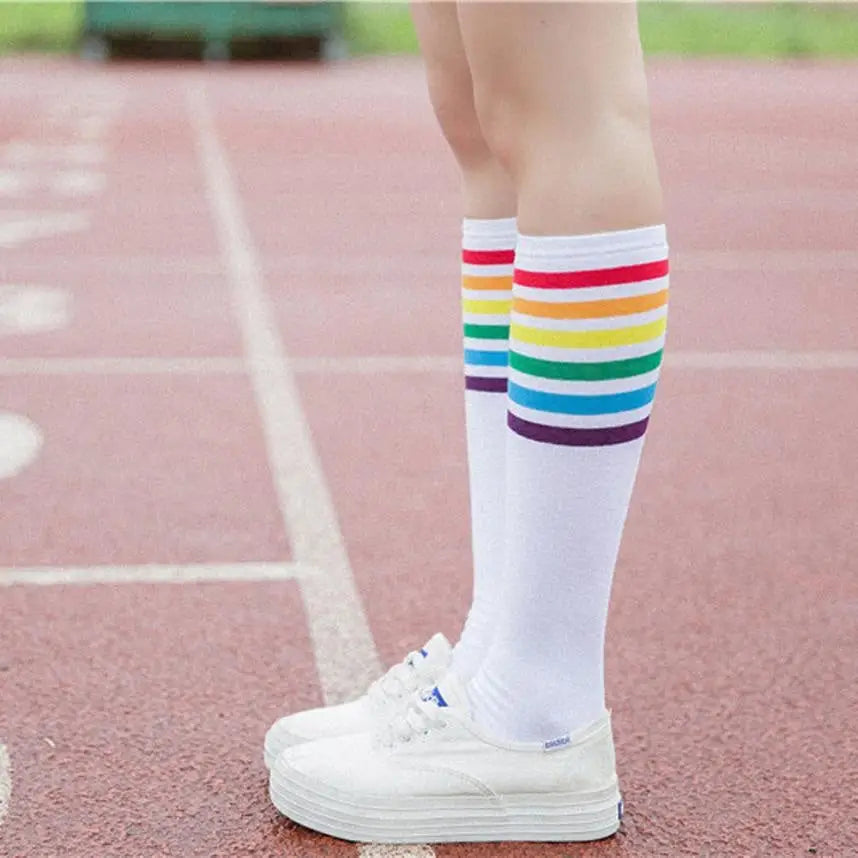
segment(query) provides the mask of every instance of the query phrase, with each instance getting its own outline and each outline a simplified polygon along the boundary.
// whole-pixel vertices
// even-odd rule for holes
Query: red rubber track
[[[68,143],[68,131],[45,119],[57,104],[120,99],[103,137],[105,189],[90,197],[59,199],[46,187],[0,197],[3,218],[29,211],[86,212],[89,228],[1,247],[0,283],[64,288],[74,301],[68,326],[43,333],[0,334],[0,410],[26,415],[44,431],[45,443],[35,463],[0,484],[0,567],[271,562],[292,560],[248,376],[238,372],[7,371],[12,358],[238,359],[243,348],[184,92],[202,80],[239,193],[286,350],[294,358],[430,357],[423,370],[335,371],[321,361],[297,373],[301,395],[379,655],[390,663],[439,629],[456,636],[469,592],[469,549],[459,350],[457,174],[433,124],[418,65],[411,60],[350,62],[334,66],[115,66],[13,60],[2,63],[0,170],[18,171],[9,142]],[[608,642],[608,682],[627,817],[617,838],[592,845],[438,846],[438,857],[854,856],[857,848],[858,557],[855,480],[858,142],[858,74],[848,65],[663,62],[651,65],[653,120],[666,191],[673,260],[670,347],[677,359],[666,367],[616,576]],[[9,814],[0,826],[0,855],[10,858],[136,858],[140,856],[351,856],[358,850],[282,822],[266,801],[261,735],[277,713],[322,701],[305,611],[296,581],[262,583],[144,584],[0,587],[0,737],[14,764]],[[853,356],[837,369],[825,355]]]

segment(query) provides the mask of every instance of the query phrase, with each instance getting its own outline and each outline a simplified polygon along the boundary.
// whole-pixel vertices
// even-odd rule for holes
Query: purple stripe
[[[649,418],[633,423],[621,426],[600,428],[577,428],[546,426],[524,420],[508,412],[508,427],[518,434],[535,441],[568,446],[604,446],[628,442],[643,436],[646,430]]]
[[[467,390],[471,390],[488,392],[507,393],[507,379],[500,377],[479,377],[465,376],[465,386]]]

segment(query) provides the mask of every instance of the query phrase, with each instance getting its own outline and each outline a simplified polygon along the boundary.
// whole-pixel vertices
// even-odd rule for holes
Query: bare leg
[[[461,169],[465,217],[482,219],[515,216],[516,198],[511,180],[489,148],[483,136],[475,109],[471,76],[461,37],[455,2],[426,2],[412,4],[412,15],[417,31],[424,60],[430,98],[441,129]]]
[[[458,6],[463,43],[449,5],[430,3],[413,7],[426,58],[432,102],[464,176],[466,212],[463,258],[469,461],[474,464],[484,523],[503,516],[497,539],[485,539],[495,570],[476,590],[494,610],[489,623],[472,624],[473,607],[465,630],[491,628],[491,641],[470,677],[454,651],[452,667],[423,698],[414,696],[380,733],[346,736],[283,752],[272,771],[270,792],[277,808],[300,823],[351,840],[440,843],[452,839],[575,841],[604,838],[618,829],[621,811],[610,719],[604,708],[602,667],[604,631],[612,574],[661,361],[667,298],[667,261],[659,188],[649,135],[645,88],[633,6],[601,4],[491,4],[465,1]],[[522,235],[515,235],[516,208]]]
[[[506,451],[505,568],[493,642],[470,686],[476,719],[496,735],[519,740],[548,740],[598,719],[604,712],[603,670],[604,634],[613,572],[655,390],[664,338],[667,296],[667,255],[659,184],[649,130],[646,86],[634,4],[627,3],[460,3],[458,9],[480,123],[489,146],[512,176],[518,198],[518,228],[509,351],[508,435]]]
[[[453,653],[453,666],[466,679],[476,673],[494,634],[499,584],[504,565],[503,538],[505,462],[507,352],[513,257],[516,237],[515,194],[510,178],[484,140],[474,105],[472,82],[460,34],[455,3],[431,2],[412,6],[425,60],[430,96],[442,130],[461,168],[466,216],[463,225],[463,302],[466,418],[473,556],[473,598],[467,621]]]
[[[635,227],[662,222],[661,195],[649,128],[647,94],[634,3],[622,2],[495,3],[459,2],[458,14],[474,86],[476,107],[485,139],[512,176],[517,190],[519,226],[521,233],[569,235]]]

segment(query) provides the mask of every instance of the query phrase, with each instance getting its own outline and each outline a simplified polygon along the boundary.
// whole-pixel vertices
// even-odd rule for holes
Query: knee
[[[474,94],[475,116],[486,144],[494,156],[512,176],[518,175],[522,156],[525,146],[526,124],[524,120],[524,106],[509,90],[493,81],[475,83]]]
[[[492,153],[484,137],[474,102],[470,80],[458,81],[440,71],[429,76],[428,86],[431,103],[443,135],[460,165],[465,169],[477,168],[492,158]]]
[[[483,137],[493,156],[517,183],[533,166],[545,161],[554,162],[564,156],[576,163],[599,160],[603,155],[608,156],[614,142],[625,139],[639,130],[648,135],[648,108],[645,90],[637,91],[632,87],[602,87],[582,74],[573,85],[529,88],[500,74],[475,80],[474,93],[475,112]]]

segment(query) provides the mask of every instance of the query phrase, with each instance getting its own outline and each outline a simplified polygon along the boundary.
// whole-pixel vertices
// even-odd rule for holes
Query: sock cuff
[[[517,237],[517,220],[514,216],[509,218],[483,219],[464,218],[462,232],[463,247],[474,250],[509,250],[514,249]]]
[[[518,235],[516,247],[516,267],[550,271],[557,270],[585,269],[604,266],[606,260],[612,265],[661,260],[666,257],[668,251],[666,229],[664,224],[640,228],[597,233],[588,235],[550,236]]]

